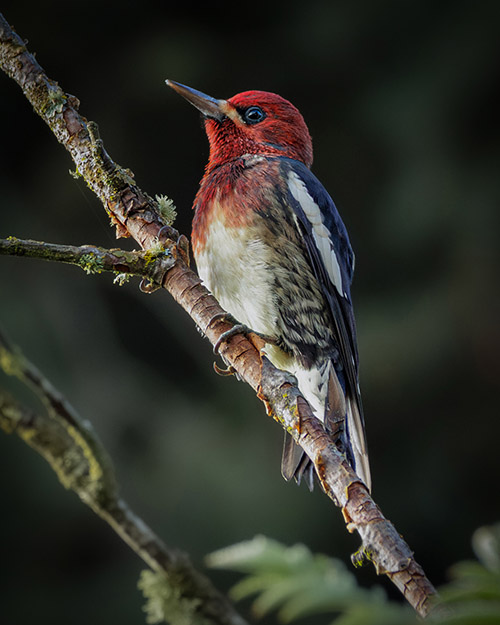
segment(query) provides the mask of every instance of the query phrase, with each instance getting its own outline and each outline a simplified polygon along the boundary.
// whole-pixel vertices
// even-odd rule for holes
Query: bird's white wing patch
[[[344,296],[340,266],[335,251],[332,247],[331,242],[330,233],[328,229],[324,224],[322,214],[318,205],[313,199],[309,193],[304,182],[301,179],[294,171],[290,171],[288,183],[290,191],[295,200],[299,203],[304,213],[311,224],[313,237],[320,255],[330,279],[341,296]]]

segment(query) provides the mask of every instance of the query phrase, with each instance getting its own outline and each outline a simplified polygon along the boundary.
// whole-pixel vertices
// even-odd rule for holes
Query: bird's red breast
[[[257,214],[265,216],[270,210],[275,200],[275,192],[282,191],[286,183],[281,179],[278,159],[251,154],[238,157],[206,172],[194,202],[195,213],[192,230],[192,242],[195,258],[204,247],[212,224],[216,222],[229,229],[228,237],[232,230],[251,227]]]
[[[252,221],[252,213],[261,210],[270,203],[269,189],[280,184],[279,167],[272,163],[274,157],[286,157],[301,161],[309,167],[312,163],[312,141],[303,117],[295,106],[277,94],[260,91],[248,91],[236,95],[219,105],[225,116],[220,120],[209,117],[205,118],[205,125],[210,147],[210,157],[194,203],[195,215],[193,223],[192,240],[195,257],[205,244],[207,233],[213,220],[221,221],[227,228],[242,227]],[[270,159],[268,167],[252,167],[266,158]],[[251,114],[258,114],[261,118],[258,123],[252,123]]]

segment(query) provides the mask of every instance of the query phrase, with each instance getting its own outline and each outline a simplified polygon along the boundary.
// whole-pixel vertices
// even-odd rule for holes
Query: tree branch
[[[358,531],[363,541],[362,552],[365,558],[371,560],[379,574],[385,573],[401,591],[410,604],[424,617],[427,613],[435,590],[414,558],[410,549],[390,522],[386,520],[359,479],[335,447],[301,395],[292,376],[276,369],[259,353],[260,343],[256,339],[249,341],[244,335],[238,335],[220,345],[220,354],[254,390],[266,405],[268,413],[286,429],[303,448],[314,464],[322,486],[328,496],[341,507],[349,532]],[[144,250],[152,247],[163,225],[156,202],[136,186],[130,173],[114,163],[104,149],[95,125],[78,114],[78,100],[62,91],[56,83],[48,78],[20,39],[0,16],[0,63],[5,72],[20,85],[25,95],[59,140],[71,154],[78,172],[101,200],[117,230],[117,236],[132,236]],[[186,264],[178,247],[173,242],[168,245],[176,264],[165,274],[162,285],[188,313],[213,344],[232,326],[220,316],[224,311]]]
[[[71,264],[81,267],[88,274],[106,271],[120,275],[147,277],[152,283],[161,284],[165,274],[173,266],[175,261],[169,248],[165,248],[159,241],[155,247],[145,251],[126,251],[119,249],[107,249],[90,245],[78,246],[55,244],[30,240],[23,240],[12,236],[5,239],[0,239],[0,255],[6,255],[21,256]]]
[[[120,498],[112,463],[89,421],[82,419],[67,401],[19,350],[12,347],[4,335],[0,331],[0,367],[8,374],[16,377],[32,389],[40,398],[46,409],[45,413],[32,412],[20,404],[0,388],[0,428],[7,433],[15,433],[48,461],[63,485],[77,494],[81,500],[110,525],[114,530],[151,569],[165,578],[165,582],[174,587],[178,594],[176,610],[183,611],[192,623],[211,623],[215,625],[245,625],[245,621],[239,616],[230,602],[212,586],[211,582],[193,567],[187,555],[166,546],[142,520],[133,513],[124,500]]]

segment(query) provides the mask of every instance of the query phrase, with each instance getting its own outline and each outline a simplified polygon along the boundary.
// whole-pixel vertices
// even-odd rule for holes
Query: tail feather
[[[326,366],[315,372],[308,370],[306,375],[299,376],[299,387],[317,415],[323,422],[332,440],[346,456],[353,468],[370,491],[371,489],[371,479],[365,435],[363,418],[359,407],[359,398],[346,397],[332,362],[328,360]],[[288,481],[293,477],[299,485],[303,478],[311,491],[313,488],[314,468],[312,463],[305,453],[293,440],[291,436],[285,433],[281,469],[284,479]],[[323,396],[323,410],[319,411],[318,404],[319,396]],[[294,374],[301,373],[295,370]]]
[[[300,446],[296,444],[291,436],[286,431],[285,433],[283,447],[281,466],[281,471],[283,478],[287,481],[295,477],[304,455],[305,455]]]
[[[349,398],[347,405],[346,432],[346,438],[350,445],[354,461],[353,467],[358,475],[363,481],[370,492],[372,484],[364,426],[363,418],[361,414],[356,400]]]
[[[300,446],[296,444],[291,436],[285,432],[282,457],[281,470],[283,478],[288,481],[293,477],[299,486],[303,478],[311,492],[313,490],[314,482],[314,468],[312,463]]]

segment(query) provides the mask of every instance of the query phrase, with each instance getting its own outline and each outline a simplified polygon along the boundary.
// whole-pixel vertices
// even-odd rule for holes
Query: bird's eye
[[[243,114],[243,120],[248,124],[255,124],[263,120],[267,116],[261,108],[256,106],[252,106],[245,110]]]

